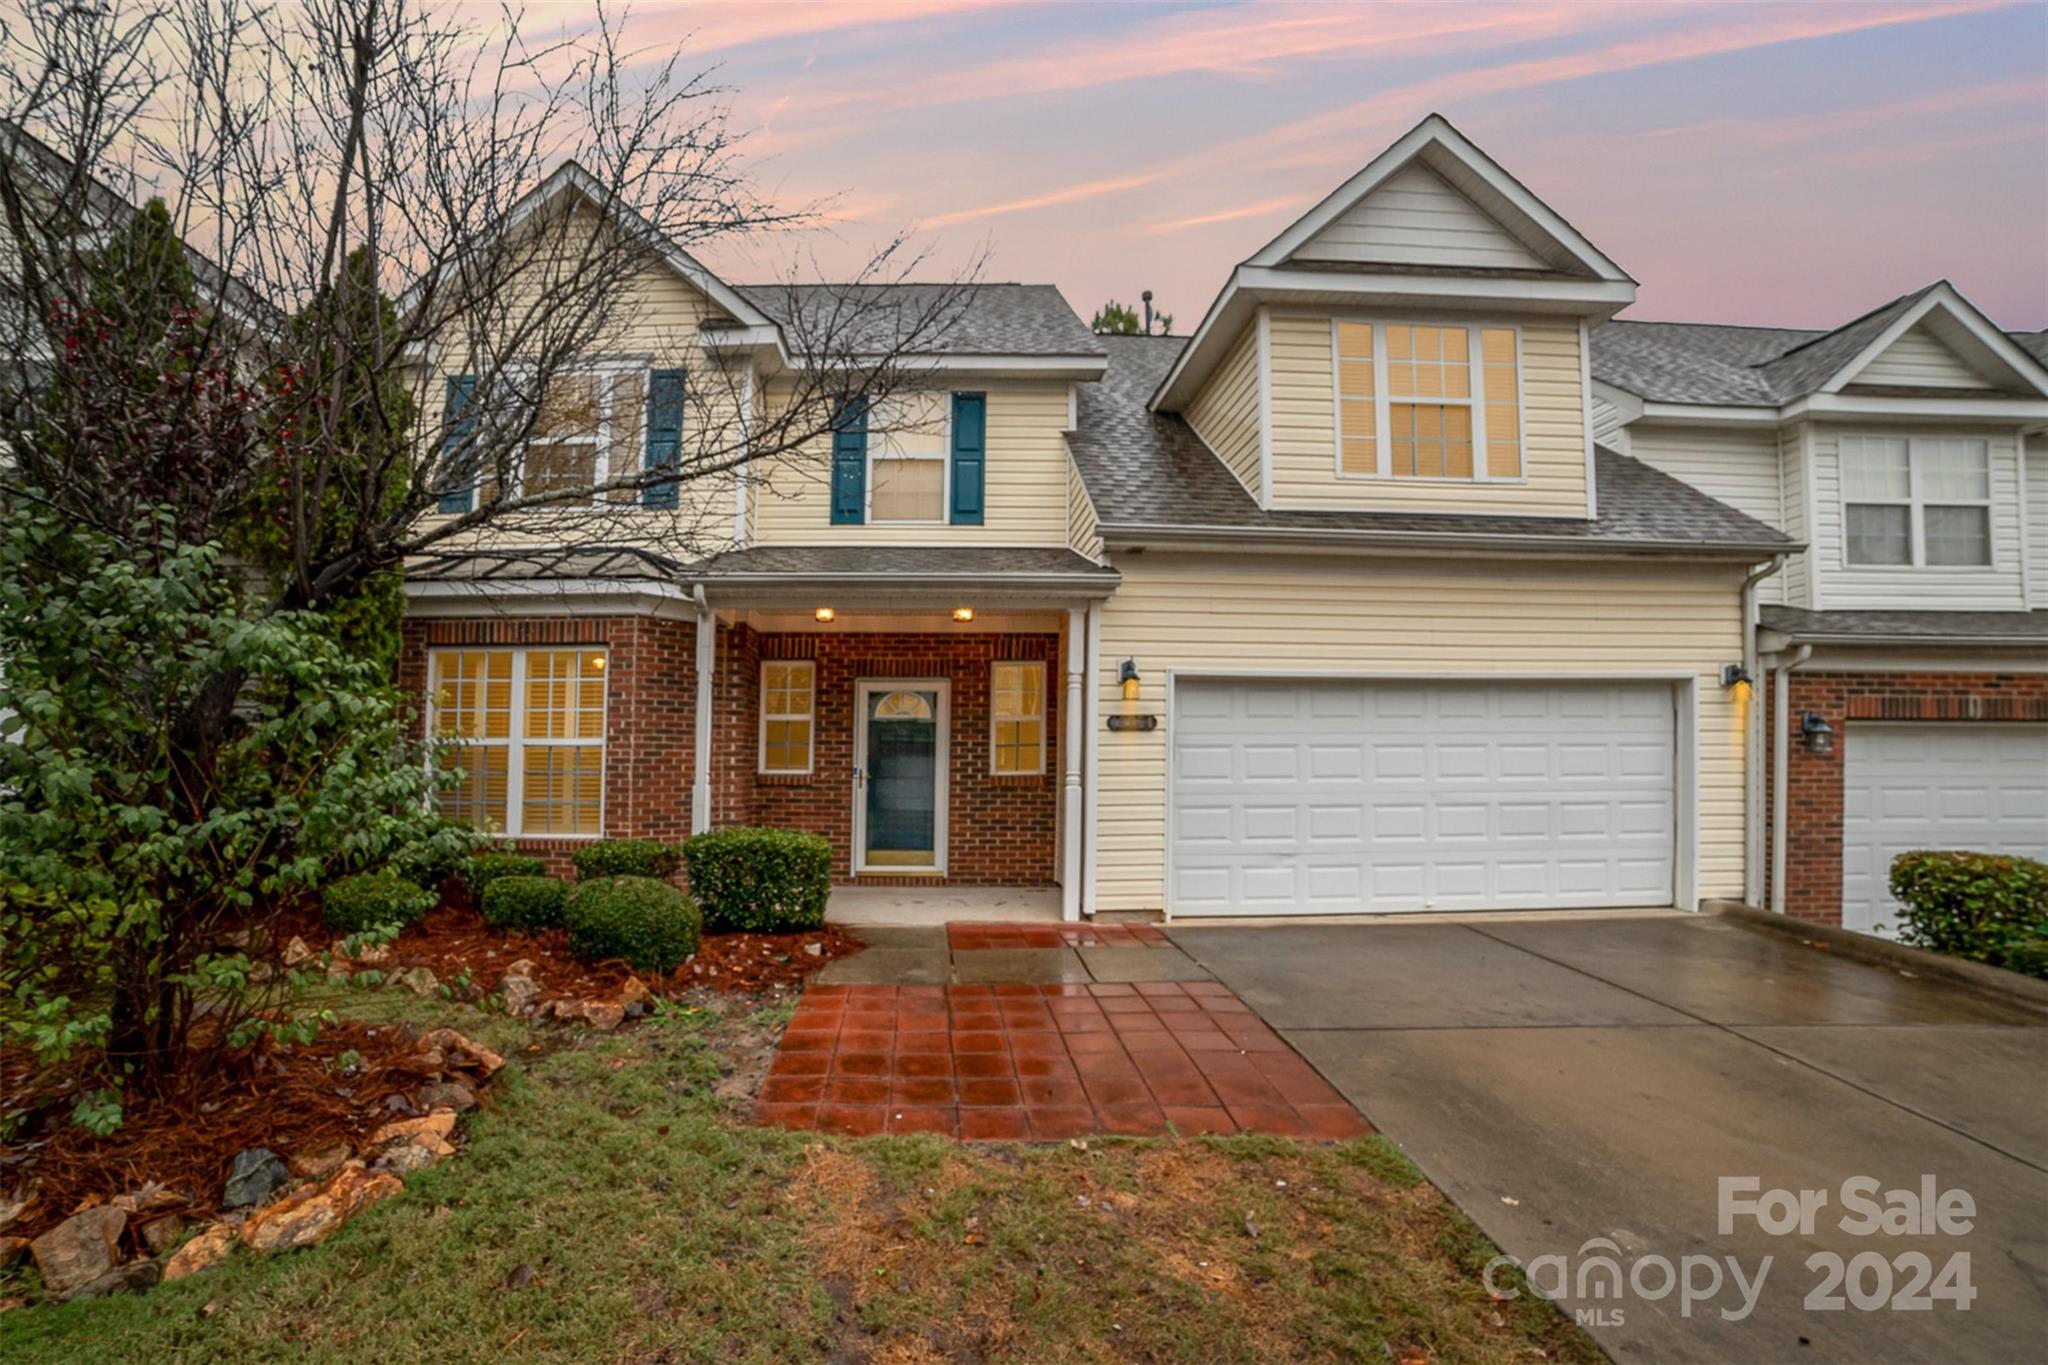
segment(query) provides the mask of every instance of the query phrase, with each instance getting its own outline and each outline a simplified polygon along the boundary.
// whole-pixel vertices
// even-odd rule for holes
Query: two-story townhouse
[[[1755,593],[1768,712],[1769,901],[1779,911],[1865,930],[1882,929],[1895,913],[1886,884],[1891,859],[1910,848],[1953,847],[2048,855],[2048,367],[2048,337],[2005,334],[1947,282],[1937,282],[1829,331],[1651,322],[1610,322],[1591,337],[1596,422],[1602,440],[1805,542]]]
[[[960,324],[923,358],[934,381],[876,422],[848,421],[810,457],[761,466],[688,507],[652,508],[632,545],[551,542],[542,524],[505,543],[414,566],[404,671],[441,732],[464,738],[452,808],[554,856],[599,833],[668,835],[744,821],[825,832],[844,884],[1061,886],[1066,913],[1262,914],[1680,905],[1755,894],[1761,814],[1747,780],[1762,732],[1751,688],[1750,586],[1798,540],[1638,460],[1596,445],[1589,334],[1633,301],[1632,279],[1440,117],[1430,117],[1233,272],[1191,338],[1095,338],[1051,287],[983,286]],[[736,413],[773,412],[807,309],[834,307],[850,290],[729,287],[676,251],[645,283],[661,338],[621,339],[537,460],[570,438],[626,459],[671,437],[678,384],[738,394]],[[699,554],[702,527],[728,518],[730,548]]]

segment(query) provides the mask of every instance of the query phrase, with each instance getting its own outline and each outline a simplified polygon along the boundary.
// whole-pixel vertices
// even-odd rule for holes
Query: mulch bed
[[[233,1057],[227,1071],[196,1081],[183,1094],[129,1097],[119,1130],[101,1137],[68,1122],[81,1087],[76,1076],[43,1069],[25,1049],[0,1050],[0,1111],[44,1106],[33,1129],[0,1153],[0,1188],[39,1185],[37,1201],[6,1234],[34,1238],[78,1210],[156,1182],[182,1197],[137,1222],[172,1212],[199,1220],[215,1214],[234,1155],[250,1147],[266,1147],[283,1159],[345,1143],[358,1147],[378,1126],[411,1113],[410,1102],[425,1078],[397,1063],[415,1054],[416,1042],[404,1026],[376,1027],[345,1021],[323,1027],[315,1042],[301,1046],[266,1041]],[[345,1072],[337,1060],[351,1049],[361,1057],[356,1070]],[[395,1093],[408,1096],[408,1108],[395,1109],[386,1102]]]

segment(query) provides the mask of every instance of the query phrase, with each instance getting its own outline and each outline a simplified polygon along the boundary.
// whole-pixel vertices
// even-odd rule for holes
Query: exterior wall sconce
[[[1738,686],[1754,686],[1754,680],[1746,668],[1740,664],[1728,664],[1723,667],[1721,674],[1721,685],[1725,688],[1732,688]]]
[[[836,611],[831,606],[822,606],[815,609],[814,616],[819,623],[830,623],[836,619]]]
[[[1141,679],[1134,659],[1127,658],[1120,663],[1118,677],[1124,701],[1138,701],[1141,694]]]
[[[964,623],[973,622],[975,615],[974,607],[969,606],[956,607],[952,612],[952,619],[957,622]]]
[[[1809,751],[1816,755],[1825,756],[1832,751],[1834,732],[1824,716],[1817,712],[1809,711],[1803,714],[1800,726],[1801,735]]]

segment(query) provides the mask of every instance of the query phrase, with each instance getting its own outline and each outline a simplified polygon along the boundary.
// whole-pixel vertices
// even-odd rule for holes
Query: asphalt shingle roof
[[[1759,617],[1762,626],[1801,639],[1866,639],[1874,643],[1922,640],[1947,643],[1962,640],[2005,642],[2025,646],[2048,646],[2048,610],[2009,612],[1961,611],[1814,611],[1768,604],[1760,606]]]
[[[1103,352],[1098,340],[1053,285],[1013,284],[778,284],[736,285],[739,294],[791,333],[792,346],[804,351],[810,338],[828,339],[840,348],[872,353],[887,350],[909,331],[920,331],[937,339],[934,345],[916,347],[920,354],[1099,356]]]
[[[1391,539],[1431,536],[1513,537],[1552,543],[1558,548],[1692,550],[1768,554],[1794,547],[1789,537],[1640,462],[1601,447],[1597,452],[1599,516],[1593,519],[1356,512],[1269,511],[1261,508],[1180,415],[1150,413],[1146,403],[1186,343],[1186,338],[1103,337],[1110,363],[1104,380],[1078,389],[1078,427],[1068,442],[1103,527],[1221,528],[1294,534],[1303,532],[1384,533]]]
[[[699,567],[706,578],[737,574],[818,577],[841,575],[860,577],[988,577],[1066,575],[1115,582],[1117,572],[1064,547],[1013,547],[854,545],[822,546],[766,545],[718,554]]]

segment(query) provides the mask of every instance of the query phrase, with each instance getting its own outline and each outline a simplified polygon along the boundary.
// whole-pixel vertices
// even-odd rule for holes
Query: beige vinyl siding
[[[1778,601],[1785,605],[1808,609],[1814,607],[1813,586],[1808,458],[1806,452],[1806,424],[1796,423],[1779,428],[1777,436],[1779,451],[1780,498],[1784,518],[1783,529],[1796,541],[1809,543],[1809,548],[1790,557],[1783,572],[1777,576],[1783,584]]]
[[[1099,531],[1099,518],[1073,459],[1069,456],[1067,467],[1069,545],[1076,551],[1093,559],[1101,559],[1103,544]]]
[[[1258,329],[1256,321],[1247,325],[1227,355],[1186,408],[1184,416],[1196,433],[1206,442],[1255,500],[1261,497]]]
[[[833,525],[830,519],[830,440],[824,436],[803,452],[756,468],[751,498],[757,544],[900,544],[1067,545],[1070,537],[1069,462],[1064,435],[1068,422],[1068,387],[1063,381],[990,380],[957,385],[959,391],[984,393],[987,399],[984,516],[983,524]]]
[[[1909,434],[1898,429],[1815,423],[1813,443],[1816,536],[1807,556],[1814,579],[1815,606],[1826,610],[1889,609],[2020,610],[2024,605],[2016,432],[2011,429],[1943,430],[1921,434],[1986,440],[1988,444],[1991,492],[1991,566],[1984,568],[1906,566],[1852,567],[1847,564],[1838,449],[1842,436]]]
[[[1413,163],[1393,175],[1291,254],[1296,260],[1542,269],[1546,263],[1431,170]]]
[[[1633,456],[1683,481],[1702,492],[1773,527],[1786,530],[1781,493],[1779,438],[1776,428],[1672,426],[1638,423],[1631,428]],[[1781,574],[1759,584],[1761,601],[1780,602],[1785,591]]]
[[[1916,326],[1899,337],[1851,379],[1852,384],[1888,385],[1968,389],[1985,389],[1994,387],[1964,362],[1924,326]]]
[[[1739,569],[1639,564],[1620,566],[1271,557],[1221,558],[1155,553],[1118,560],[1123,585],[1101,610],[1099,692],[1103,714],[1152,714],[1162,718],[1156,731],[1103,730],[1099,735],[1097,904],[1111,911],[1151,911],[1164,907],[1168,672],[1438,676],[1539,675],[1574,678],[1670,672],[1698,678],[1698,889],[1702,898],[1740,897],[1743,879],[1743,734],[1746,690],[1721,688],[1718,670],[1743,654]],[[1144,680],[1141,700],[1124,702],[1116,680],[1117,662],[1134,658]]]
[[[2028,541],[2029,609],[2048,609],[2048,436],[2038,434],[2022,440],[2026,488],[2026,516]]]
[[[1577,323],[1534,319],[1520,323],[1520,365],[1523,400],[1524,479],[1499,482],[1361,478],[1338,476],[1331,318],[1327,316],[1275,315],[1270,320],[1273,443],[1271,507],[1290,510],[1368,510],[1574,517],[1586,517],[1585,416]],[[1471,318],[1466,325],[1511,325],[1513,318]],[[1389,312],[1374,319],[1392,322],[1411,320]]]

